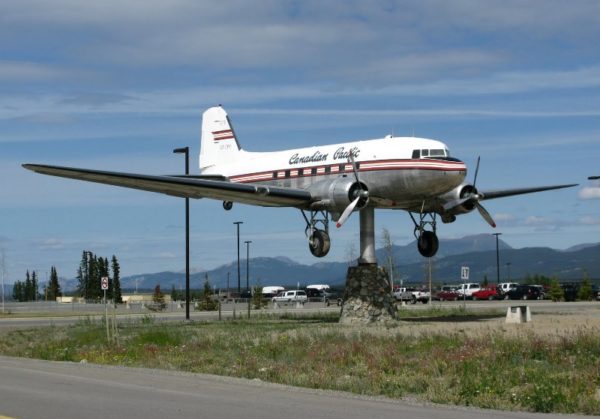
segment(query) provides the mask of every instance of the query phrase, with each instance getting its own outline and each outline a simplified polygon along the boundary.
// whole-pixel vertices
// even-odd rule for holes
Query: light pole
[[[237,226],[237,267],[238,289],[238,294],[242,293],[241,292],[240,268],[240,224],[244,224],[243,223],[242,221],[237,221],[232,223]]]
[[[496,236],[496,252],[497,272],[497,284],[501,283],[500,282],[499,263],[499,243],[498,236],[502,234],[503,233],[494,233],[492,234]]]
[[[249,246],[252,241],[245,241],[247,252],[246,277],[246,286],[248,292],[249,290]]]
[[[185,199],[185,212],[186,234],[186,293],[185,297],[186,301],[186,320],[190,320],[190,263],[189,240],[189,199],[187,196]],[[173,150],[173,153],[180,154],[185,154],[185,176],[189,175],[189,147],[184,147],[182,148],[177,148]]]

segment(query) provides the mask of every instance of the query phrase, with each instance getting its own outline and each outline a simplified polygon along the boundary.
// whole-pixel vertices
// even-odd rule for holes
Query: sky
[[[600,240],[600,183],[586,178],[600,173],[600,24],[600,1],[517,1],[301,1],[279,0],[248,1],[144,0],[85,2],[77,0],[7,0],[0,2],[0,250],[4,256],[4,277],[7,282],[24,279],[26,270],[36,270],[43,279],[54,265],[61,277],[74,278],[83,250],[110,258],[114,253],[121,263],[122,276],[185,269],[184,200],[174,197],[34,174],[20,167],[27,162],[152,174],[178,174],[184,172],[184,156],[172,153],[173,148],[189,146],[191,172],[196,174],[202,111],[220,103],[228,112],[242,147],[250,151],[269,151],[382,137],[388,134],[433,138],[445,142],[453,155],[467,162],[471,181],[478,155],[482,159],[477,181],[479,190],[572,183],[581,184],[575,188],[483,202],[499,226],[494,231],[476,212],[458,217],[456,223],[438,225],[440,239],[496,232],[512,247],[548,246],[559,249]],[[250,241],[250,257],[285,256],[303,264],[346,260],[358,245],[358,217],[355,213],[339,231],[332,225],[332,250],[323,260],[311,257],[304,234],[305,222],[297,209],[274,209],[237,205],[227,213],[218,201],[191,200],[191,263],[193,270],[210,269],[237,259],[235,221],[241,221],[242,258]],[[396,245],[414,241],[412,220],[404,211],[376,211],[377,240],[385,227]]]

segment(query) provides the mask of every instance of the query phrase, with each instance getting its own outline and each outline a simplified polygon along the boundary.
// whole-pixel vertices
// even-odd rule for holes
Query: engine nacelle
[[[315,209],[321,209],[326,210],[331,213],[332,218],[335,222],[350,203],[356,199],[361,190],[365,191],[368,190],[365,184],[356,182],[355,179],[348,177],[339,177],[334,180],[321,182],[313,185],[310,189],[311,195],[317,200],[311,205]],[[368,197],[360,200],[354,209],[360,209],[364,207],[368,204]]]
[[[455,221],[457,215],[469,213],[475,209],[475,201],[467,198],[478,195],[477,189],[472,185],[467,183],[463,183],[451,191],[441,196],[440,197],[441,209],[439,213],[444,223],[449,223]]]

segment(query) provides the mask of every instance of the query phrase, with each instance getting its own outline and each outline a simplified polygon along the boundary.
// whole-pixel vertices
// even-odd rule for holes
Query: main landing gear
[[[414,234],[417,240],[417,245],[419,253],[423,256],[428,258],[432,257],[437,253],[439,246],[439,241],[436,232],[436,213],[419,213],[419,220],[418,224],[413,215],[410,211],[409,213],[415,225]],[[431,226],[431,231],[425,229],[427,225]],[[431,218],[428,220],[425,218]]]
[[[308,239],[309,249],[313,256],[318,257],[323,257],[327,255],[330,249],[331,243],[328,231],[329,220],[327,211],[321,210],[316,211],[310,210],[310,221],[307,217],[303,210],[301,211],[304,218],[305,218],[307,225],[305,232]]]

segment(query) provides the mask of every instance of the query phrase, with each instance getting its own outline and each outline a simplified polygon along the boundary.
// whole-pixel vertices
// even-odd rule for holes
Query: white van
[[[476,283],[462,283],[464,284],[459,284],[458,289],[457,287],[456,292],[460,294],[461,297],[472,298],[472,294],[477,291],[481,290],[480,284]]]

